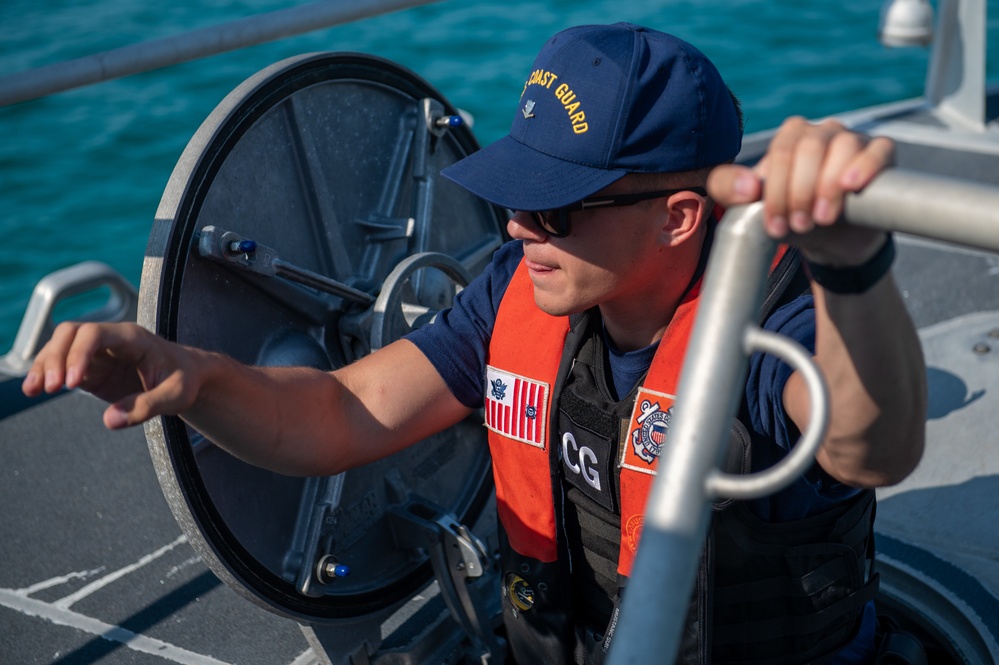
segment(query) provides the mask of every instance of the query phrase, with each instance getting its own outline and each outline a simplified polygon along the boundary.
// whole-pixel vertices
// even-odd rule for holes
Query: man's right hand
[[[451,425],[466,417],[472,410],[458,402],[426,356],[408,340],[397,341],[332,373],[306,367],[255,367],[242,364],[226,356],[169,342],[134,324],[63,323],[39,353],[22,385],[27,396],[56,392],[63,387],[81,388],[111,403],[104,413],[104,424],[111,430],[138,424],[160,415],[178,415],[221,448],[250,463],[289,475],[330,475],[384,457]]]
[[[56,392],[64,386],[70,389],[80,388],[110,403],[104,414],[104,423],[110,429],[118,429],[143,422],[158,415],[179,413],[190,407],[197,397],[200,379],[198,358],[203,352],[168,342],[133,323],[75,323],[65,322],[57,327],[51,339],[38,354],[22,385],[23,392],[30,397]]]

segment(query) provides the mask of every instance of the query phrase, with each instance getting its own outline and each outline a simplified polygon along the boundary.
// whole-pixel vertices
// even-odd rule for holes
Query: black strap
[[[765,298],[759,312],[758,322],[762,325],[776,309],[790,302],[810,289],[810,283],[807,275],[802,268],[803,263],[800,251],[796,247],[790,246],[768,278]]]
[[[851,295],[860,294],[865,292],[881,280],[890,269],[895,257],[895,248],[893,237],[889,232],[882,247],[868,260],[864,264],[840,268],[822,265],[808,261],[807,267],[812,279],[826,290],[833,293]]]

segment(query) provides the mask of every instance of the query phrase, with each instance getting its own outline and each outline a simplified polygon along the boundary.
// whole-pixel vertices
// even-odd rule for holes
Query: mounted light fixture
[[[933,39],[933,9],[928,0],[887,0],[882,8],[879,30],[879,38],[882,44],[891,47],[926,46],[930,44]]]

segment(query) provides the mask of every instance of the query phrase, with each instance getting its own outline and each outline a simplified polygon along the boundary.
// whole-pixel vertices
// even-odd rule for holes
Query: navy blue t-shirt
[[[430,360],[457,399],[471,409],[483,406],[487,352],[497,312],[508,285],[523,256],[522,242],[513,241],[502,245],[482,274],[458,294],[452,308],[442,311],[434,321],[407,336]],[[773,443],[769,446],[755,446],[752,451],[753,471],[768,468],[781,460],[798,439],[799,434],[783,409],[782,393],[793,368],[774,356],[757,353],[750,358],[746,395],[752,429]],[[779,493],[749,503],[749,509],[764,521],[778,522],[800,519],[822,512],[859,491],[834,480],[815,463],[812,469]],[[815,325],[812,296],[804,295],[774,311],[763,327],[794,339],[810,351],[814,351]],[[609,356],[615,381],[637,380],[644,374],[655,350],[649,348],[627,353],[615,352],[612,347]],[[873,605],[865,611],[865,625],[857,640],[832,661],[832,665],[869,662],[873,657],[874,619]],[[628,393],[632,386],[616,385],[619,396]]]

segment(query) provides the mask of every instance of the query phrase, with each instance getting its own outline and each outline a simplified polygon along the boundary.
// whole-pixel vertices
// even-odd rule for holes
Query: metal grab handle
[[[48,274],[36,284],[15,338],[13,346],[8,354],[0,358],[0,370],[13,374],[25,374],[39,350],[50,338],[56,325],[54,312],[58,304],[72,297],[105,288],[109,290],[107,300],[99,307],[73,318],[78,321],[132,321],[136,320],[138,295],[136,289],[128,280],[110,266],[96,261],[86,261]]]
[[[801,374],[805,381],[810,395],[808,427],[786,457],[777,464],[764,471],[742,475],[726,473],[716,469],[710,472],[705,479],[705,489],[708,495],[717,498],[754,499],[772,494],[787,486],[808,469],[813,462],[826,433],[829,411],[829,396],[825,382],[810,353],[799,344],[787,337],[750,325],[745,329],[743,346],[747,355],[755,351],[767,352],[780,357]]]

